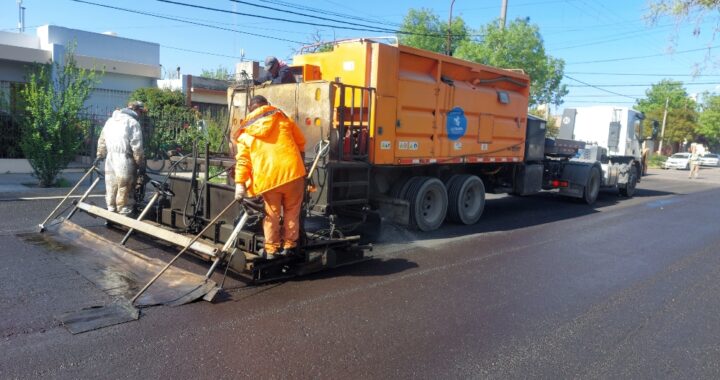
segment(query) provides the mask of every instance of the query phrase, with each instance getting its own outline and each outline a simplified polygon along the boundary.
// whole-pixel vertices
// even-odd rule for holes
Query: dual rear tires
[[[485,202],[485,190],[482,182],[479,177],[472,175],[455,175],[448,180],[446,184],[434,177],[420,176],[410,178],[394,196],[409,202],[409,221],[411,226],[422,231],[431,231],[439,228],[446,219],[450,221],[465,224],[473,224],[477,222],[482,214]]]
[[[628,174],[628,181],[624,184],[619,187],[619,193],[623,196],[627,197],[631,197],[635,194],[636,188],[638,181],[638,172],[636,166],[632,165],[629,169]]]

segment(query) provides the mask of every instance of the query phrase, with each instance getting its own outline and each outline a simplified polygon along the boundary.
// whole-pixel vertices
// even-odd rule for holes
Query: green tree
[[[698,123],[697,133],[706,138],[711,145],[716,145],[720,144],[720,95],[712,94],[705,94],[703,98],[703,103],[701,106],[701,112],[699,116]]]
[[[451,41],[450,45],[452,54],[460,43],[468,38],[470,33],[469,29],[461,17],[454,17],[452,21],[452,25],[448,28],[448,23],[442,21],[432,10],[424,9],[410,9],[404,19],[400,29],[404,33],[399,35],[399,42],[404,45],[445,54],[447,52],[448,30],[450,28],[450,33]]]
[[[646,120],[662,120],[666,102],[668,102],[668,110],[666,124],[663,141],[666,143],[676,143],[692,139],[696,133],[698,115],[696,101],[689,97],[682,82],[665,79],[658,83],[654,84],[646,92],[646,97],[637,101],[637,109],[643,112],[646,116]],[[651,123],[646,123],[645,128],[644,135],[650,135],[649,127]]]
[[[98,80],[98,75],[95,71],[83,69],[77,66],[72,49],[68,50],[62,65],[56,61],[45,64],[36,64],[28,74],[28,83],[20,92],[25,109],[25,115],[21,119],[21,135],[20,146],[33,169],[35,175],[39,180],[41,186],[52,186],[57,176],[74,158],[81,146],[89,124],[86,120],[82,120],[79,115]]]
[[[559,133],[559,119],[548,114],[547,109],[541,109],[537,107],[533,107],[528,110],[528,113],[546,120],[546,137],[556,137]]]
[[[179,147],[186,153],[191,151],[195,142],[201,149],[206,141],[212,141],[216,140],[213,134],[208,135],[208,130],[200,129],[198,122],[203,118],[198,110],[187,105],[186,98],[182,92],[177,90],[162,89],[150,87],[151,88],[140,88],[131,93],[130,100],[138,100],[143,102],[147,111],[145,119],[141,121],[143,127],[147,156],[153,158],[154,154],[160,151],[165,151]]]
[[[228,68],[220,65],[215,70],[202,69],[201,72],[200,77],[228,81],[234,79]]]
[[[501,28],[498,22],[494,21],[481,27],[480,33],[484,37],[480,40],[465,40],[461,41],[455,55],[460,58],[496,67],[504,68],[523,69],[529,76],[531,81],[529,102],[531,106],[542,104],[549,104],[560,105],[564,96],[568,93],[566,86],[561,84],[564,73],[564,60],[555,58],[546,53],[543,40],[540,34],[538,26],[530,23],[527,19],[515,19],[505,28]]]

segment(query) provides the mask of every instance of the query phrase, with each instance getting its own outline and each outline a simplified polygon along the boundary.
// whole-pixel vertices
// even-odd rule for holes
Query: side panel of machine
[[[307,158],[314,158],[320,141],[328,139],[332,124],[333,110],[331,100],[334,95],[333,84],[322,81],[305,83],[276,85],[261,87],[256,87],[250,96],[257,95],[265,96],[271,104],[283,110],[290,118],[294,120],[303,132],[306,139],[305,151]],[[235,92],[231,114],[231,124],[236,125],[246,116],[246,91]]]
[[[527,104],[526,83],[523,77],[511,72],[503,73],[483,69],[481,65],[474,67],[472,63],[452,59],[400,46],[399,78],[397,82],[399,87],[395,151],[396,163],[413,163],[404,159],[435,160],[449,162],[462,162],[465,157],[476,155],[502,158],[508,161],[520,161],[524,154],[524,146]]]
[[[331,81],[338,80],[347,85],[369,86],[376,90],[375,119],[369,121],[371,141],[370,162],[378,165],[397,164],[484,162],[480,160],[465,161],[469,156],[488,157],[487,162],[518,162],[523,159],[529,80],[525,74],[490,67],[404,46],[391,46],[365,40],[335,44],[333,52],[299,55],[294,58],[294,64],[318,66],[323,80]],[[370,104],[348,104],[344,106],[366,106]]]

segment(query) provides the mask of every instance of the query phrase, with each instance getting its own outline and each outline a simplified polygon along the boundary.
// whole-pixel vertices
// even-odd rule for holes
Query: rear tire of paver
[[[447,182],[448,202],[447,219],[452,222],[461,223],[467,225],[476,223],[480,218],[483,212],[485,203],[485,190],[481,179],[474,175],[455,175]]]

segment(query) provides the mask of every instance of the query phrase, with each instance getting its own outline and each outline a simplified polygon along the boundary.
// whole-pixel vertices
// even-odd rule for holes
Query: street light
[[[450,10],[448,24],[448,33],[447,40],[446,53],[449,57],[451,54],[451,33],[452,13],[453,7],[455,0],[452,0],[450,6]]]

